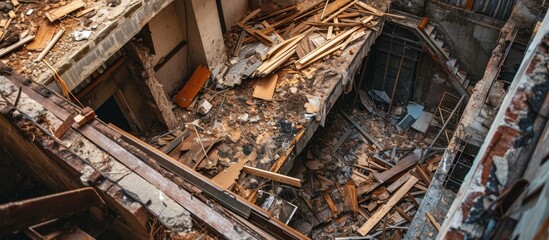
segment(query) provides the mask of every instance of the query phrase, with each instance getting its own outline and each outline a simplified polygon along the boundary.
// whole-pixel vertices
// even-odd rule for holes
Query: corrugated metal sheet
[[[497,18],[502,20],[506,20],[510,16],[512,9],[516,2],[516,0],[475,0],[473,8],[474,12],[487,15],[491,17]],[[465,8],[466,4],[467,4],[467,0],[442,0],[442,2],[461,8]]]

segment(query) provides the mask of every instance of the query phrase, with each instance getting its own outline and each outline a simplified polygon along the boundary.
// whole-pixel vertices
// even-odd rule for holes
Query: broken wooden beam
[[[65,5],[50,11],[46,13],[46,17],[52,22],[53,22],[76,10],[85,7],[85,3],[81,0],[75,0]]]
[[[267,178],[271,180],[287,184],[293,186],[297,187],[301,187],[301,180],[299,179],[280,174],[261,169],[249,166],[245,166],[244,165],[243,170],[245,173],[253,175],[264,178]]]
[[[400,200],[415,184],[418,180],[417,178],[412,176],[396,193],[392,195],[388,201],[380,208],[374,213],[370,219],[368,219],[366,223],[359,228],[357,232],[361,235],[364,236],[370,232],[377,224]]]

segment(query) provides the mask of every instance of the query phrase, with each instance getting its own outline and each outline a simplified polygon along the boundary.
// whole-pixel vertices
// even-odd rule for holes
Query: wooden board
[[[207,80],[211,76],[211,72],[207,68],[202,65],[199,65],[194,72],[191,77],[186,83],[183,88],[179,91],[174,100],[176,104],[183,108],[187,108],[191,103],[203,86]]]
[[[371,218],[367,220],[367,222],[358,229],[358,233],[363,236],[369,233],[384,216],[399,202],[401,198],[405,196],[408,191],[417,183],[418,179],[412,176],[396,193],[391,196],[387,202],[374,213]]]
[[[51,25],[46,21],[42,21],[39,25],[39,27],[34,40],[29,44],[26,47],[27,50],[37,51],[41,51],[46,45],[51,40],[55,33],[57,28],[56,27]]]
[[[391,194],[393,192],[408,180],[412,175],[410,173],[406,173],[397,180],[391,184],[387,187],[387,192],[388,190]]]
[[[52,22],[53,22],[76,10],[85,7],[85,3],[81,0],[73,0],[73,1],[63,6],[50,11],[46,13],[46,17]]]
[[[291,177],[276,173],[261,169],[248,166],[244,166],[243,168],[244,172],[253,175],[261,177],[266,178],[279,182],[298,187],[301,187],[301,180],[296,178]]]
[[[241,159],[236,163],[232,165],[223,171],[219,173],[211,179],[214,183],[218,184],[221,188],[228,189],[233,185],[240,174],[244,166],[250,159],[254,159],[256,154],[257,153],[253,152],[248,156],[246,157]]]
[[[278,74],[272,74],[258,80],[255,84],[253,95],[254,98],[257,98],[267,100],[272,100],[278,78]]]
[[[381,183],[382,183],[388,180],[411,167],[416,164],[420,157],[414,154],[409,154],[399,161],[395,166],[388,170],[381,173],[374,173],[374,177]]]
[[[433,225],[434,225],[438,232],[439,231],[440,231],[441,226],[432,215],[430,212],[426,212],[426,215],[429,219]]]

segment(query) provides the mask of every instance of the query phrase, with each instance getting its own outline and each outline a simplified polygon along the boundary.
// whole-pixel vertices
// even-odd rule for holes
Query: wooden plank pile
[[[95,9],[92,7],[86,8],[86,4],[83,0],[61,1],[63,2],[51,1],[25,1],[11,0],[2,6],[11,6],[7,15],[0,15],[0,57],[3,57],[10,53],[20,49],[26,44],[26,50],[36,52],[38,56],[25,53],[20,55],[18,59],[32,57],[33,62],[40,62],[52,49],[61,38],[65,31],[64,25],[72,28],[73,23],[70,23],[78,18],[92,22],[88,18],[94,14]],[[64,19],[71,14],[77,17],[69,20]],[[12,66],[16,67],[18,65],[14,64]],[[77,12],[80,8],[81,11]]]
[[[400,143],[400,147],[392,141],[384,140],[380,141],[382,149],[365,137],[362,132],[370,133],[371,139],[378,139],[378,135],[383,135],[382,131],[373,131],[357,124],[365,121],[357,121],[355,115],[352,121],[347,121],[342,114],[334,125],[339,126],[348,126],[334,133],[334,126],[325,133],[330,140],[335,136],[341,136],[332,141],[324,140],[317,146],[312,146],[307,154],[304,166],[306,182],[302,186],[301,202],[305,203],[297,206],[310,218],[307,222],[298,224],[294,227],[304,232],[311,232],[314,239],[321,239],[326,237],[351,236],[355,235],[376,237],[387,236],[393,236],[397,239],[402,239],[408,226],[414,217],[419,207],[420,200],[425,194],[441,159],[441,154],[430,154],[423,163],[419,163],[422,148],[411,147],[423,144],[406,141]],[[382,118],[377,118],[367,121],[373,124],[383,124]],[[390,135],[396,139],[400,138],[396,132]],[[431,220],[435,226],[438,222]]]
[[[324,58],[334,55],[340,55],[350,44],[366,35],[370,31],[379,31],[380,18],[386,16],[383,12],[365,3],[355,0],[336,0],[334,1],[317,1],[313,3],[306,1],[300,4],[291,6],[272,12],[262,12],[259,8],[248,15],[237,24],[242,30],[234,51],[232,64],[223,66],[224,71],[220,71],[218,76],[215,76],[219,87],[232,87],[241,83],[241,79],[260,77],[264,77],[275,72],[280,69],[293,70],[302,70]],[[311,38],[320,35],[323,39],[314,43]],[[389,17],[401,17],[395,15],[391,15]]]

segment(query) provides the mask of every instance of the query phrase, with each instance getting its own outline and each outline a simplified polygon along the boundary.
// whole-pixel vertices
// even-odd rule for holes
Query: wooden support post
[[[388,113],[385,118],[385,125],[387,124],[388,120],[391,115],[392,109],[394,103],[394,99],[400,76],[401,71],[405,52],[406,48],[404,45],[398,68],[396,77],[394,83],[392,92],[389,106],[388,111]]]

